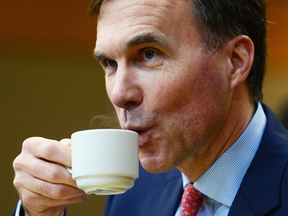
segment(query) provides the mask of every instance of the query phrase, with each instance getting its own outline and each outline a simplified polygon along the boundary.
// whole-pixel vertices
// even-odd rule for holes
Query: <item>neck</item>
[[[178,167],[177,168],[188,177],[191,181],[195,182],[204,172],[209,169],[220,156],[232,146],[245,130],[249,124],[255,112],[255,107],[254,103],[250,101],[249,97],[247,96],[247,92],[242,92],[238,88],[238,91],[234,91],[229,110],[227,117],[223,126],[219,133],[213,141],[204,145],[202,149],[194,156],[190,158]],[[244,88],[241,89],[244,91]],[[246,97],[242,96],[245,95]]]

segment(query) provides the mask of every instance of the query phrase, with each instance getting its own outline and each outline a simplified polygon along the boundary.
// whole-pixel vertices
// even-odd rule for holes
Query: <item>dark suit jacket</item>
[[[288,172],[287,168],[288,158],[288,132],[273,113],[266,105],[262,104],[267,118],[267,124],[258,150],[244,178],[229,212],[229,216],[288,216]],[[146,172],[140,165],[140,172],[139,179],[136,180],[135,186],[124,194],[113,196],[108,196],[104,216],[174,216],[180,202],[183,193],[182,178],[180,172],[176,169],[160,174],[153,174]]]
[[[229,212],[229,216],[288,216],[288,172],[287,168],[288,158],[288,132],[273,113],[266,105],[262,104],[267,118],[267,124],[258,150],[244,178],[237,194]],[[115,196],[108,196],[104,216],[174,216],[179,205],[183,191],[181,174],[176,168],[168,172],[160,174],[151,174],[147,172],[140,166],[140,176],[136,181],[135,186],[124,194]]]

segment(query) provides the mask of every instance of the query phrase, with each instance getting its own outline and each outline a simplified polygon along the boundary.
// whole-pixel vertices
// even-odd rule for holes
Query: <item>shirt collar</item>
[[[262,137],[266,124],[266,117],[261,104],[259,102],[256,112],[248,126],[243,133],[233,145],[218,159],[194,184],[195,188],[207,196],[227,206],[231,206],[234,199],[246,172],[251,163],[260,144]],[[182,173],[183,187],[191,181]]]

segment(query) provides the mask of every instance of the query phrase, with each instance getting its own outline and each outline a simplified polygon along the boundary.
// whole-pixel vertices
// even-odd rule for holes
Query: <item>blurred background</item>
[[[1,215],[11,215],[18,201],[18,196],[12,182],[14,175],[12,164],[15,157],[20,153],[23,140],[32,136],[40,136],[58,140],[71,135],[75,131],[95,127],[91,120],[94,116],[114,112],[107,98],[104,86],[104,74],[93,58],[92,52],[95,42],[95,20],[86,16],[89,0],[79,1],[44,1],[28,0],[24,1],[6,0],[0,0],[0,104],[1,108],[0,117],[0,197]],[[269,21],[269,34],[268,43],[269,55],[267,69],[267,73],[264,84],[264,100],[275,112],[281,119],[288,118],[288,41],[288,1],[284,0],[267,1],[267,9]],[[83,203],[68,206],[68,216],[85,215],[101,215],[104,207],[105,197],[92,195]]]

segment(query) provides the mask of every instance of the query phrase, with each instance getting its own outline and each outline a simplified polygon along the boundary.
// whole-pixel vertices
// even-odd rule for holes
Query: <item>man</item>
[[[90,6],[90,15],[97,17],[97,39],[94,54],[105,70],[107,93],[116,110],[122,129],[138,131],[139,135],[139,154],[141,163],[140,176],[133,188],[124,194],[108,198],[105,215],[172,215],[228,215],[232,216],[267,215],[288,215],[288,174],[286,167],[288,160],[288,133],[267,106],[260,103],[262,99],[261,90],[265,67],[266,45],[266,15],[264,2],[260,0],[243,0],[239,1],[217,0],[181,0],[177,1],[169,0],[108,0],[104,1],[94,0]],[[24,142],[22,153],[14,160],[15,177],[14,184],[18,191],[25,211],[27,215],[61,215],[67,204],[83,201],[88,197],[78,189],[63,165],[70,166],[70,141],[66,139],[59,142],[40,138],[30,138]],[[194,183],[192,187],[203,201],[199,201],[198,213],[190,213],[181,207],[181,199],[184,186],[190,182]]]

